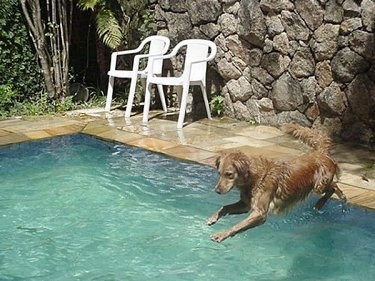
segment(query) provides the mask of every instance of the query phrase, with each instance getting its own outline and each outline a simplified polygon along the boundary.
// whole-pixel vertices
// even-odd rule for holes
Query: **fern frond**
[[[78,3],[78,7],[82,10],[89,10],[89,9],[93,10],[99,5],[104,3],[103,0],[79,0]]]
[[[98,13],[96,17],[96,24],[97,32],[99,36],[102,40],[109,48],[114,49],[120,45],[122,41],[123,37],[122,31],[120,26],[117,20],[111,11],[107,9],[101,9]]]

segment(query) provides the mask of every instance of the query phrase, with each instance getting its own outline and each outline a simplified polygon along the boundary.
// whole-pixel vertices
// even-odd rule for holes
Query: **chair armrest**
[[[147,42],[143,41],[136,49],[127,50],[114,52],[111,55],[111,59],[110,70],[114,70],[116,69],[116,65],[117,57],[123,55],[135,54],[140,52],[144,47]]]
[[[110,71],[111,70],[115,70],[116,69],[116,65],[117,57],[122,55],[126,55],[138,53],[141,50],[138,50],[139,48],[136,49],[123,51],[113,52],[111,55]]]
[[[153,66],[154,60],[161,59],[163,60],[171,58],[176,56],[179,50],[180,49],[185,45],[183,40],[181,42],[177,44],[169,54],[162,55],[158,55],[152,56],[152,58],[149,63],[149,66],[152,70]],[[151,74],[150,71],[148,75],[152,76],[152,72]]]
[[[116,56],[121,55],[131,54],[138,53],[142,50],[147,42],[146,41],[142,41],[142,43],[135,49],[120,51],[119,51],[112,53],[112,55],[115,54]]]
[[[138,53],[142,50],[144,46],[141,45],[141,46],[136,49],[123,51],[115,52],[112,53],[111,57],[111,61],[110,70],[115,70],[116,64],[117,56],[121,55],[125,55]],[[139,66],[139,63],[140,59],[144,58],[155,57],[161,57],[165,51],[164,49],[162,52],[155,54],[143,54],[137,55],[134,57],[133,66],[133,70],[138,70]]]
[[[172,53],[174,52],[164,55],[160,54],[151,55],[154,61],[154,59],[168,59],[172,57],[176,56],[176,54],[177,52]]]
[[[205,58],[203,59],[191,61],[186,64],[186,70],[187,74],[186,75],[190,76],[191,69],[192,65],[198,63],[207,62],[213,60],[216,55],[217,51],[217,46],[213,44],[211,45],[210,46],[211,50],[209,55]]]
[[[186,43],[187,40],[184,41],[182,41],[176,45],[172,51],[168,54],[157,56],[156,56],[152,59],[168,59],[173,57],[176,56],[179,50],[180,49],[187,44]],[[207,58],[197,61],[192,62],[195,63],[196,63],[208,61],[213,60],[216,55],[217,51],[217,47],[215,44],[211,44],[213,45],[210,45],[211,50],[210,54]]]
[[[180,49],[185,45],[184,41],[181,41],[181,42],[177,44],[169,54],[164,54],[164,55],[162,54],[158,56],[154,56],[153,59],[168,59],[173,57],[176,56],[179,50]]]
[[[196,39],[187,39],[189,40],[184,40],[178,43],[170,53],[165,55],[155,56],[153,58],[150,62],[150,67],[153,67],[153,61],[157,59],[168,59],[176,56],[179,50],[183,47],[188,44],[189,41],[192,41]],[[186,64],[187,68],[188,75],[190,75],[191,69],[191,65],[194,63],[199,63],[211,61],[216,55],[217,51],[217,47],[212,41],[209,45],[210,50],[210,54],[205,58],[200,60],[190,61],[187,65]],[[200,39],[195,40],[200,42]]]
[[[153,61],[153,59],[158,58],[163,58],[162,53],[159,53],[155,54],[145,54],[137,55],[134,57],[133,66],[133,71],[135,71],[139,70],[139,63],[141,59],[148,58],[153,58],[150,61],[150,67],[152,67]]]

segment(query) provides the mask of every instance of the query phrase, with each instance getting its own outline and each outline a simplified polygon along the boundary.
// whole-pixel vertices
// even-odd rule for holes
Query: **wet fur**
[[[290,208],[297,202],[303,200],[311,191],[323,195],[315,204],[315,209],[321,209],[330,197],[335,193],[341,200],[346,201],[345,196],[334,181],[339,171],[337,164],[330,156],[331,142],[330,138],[321,132],[294,124],[288,124],[284,126],[284,131],[298,138],[313,148],[312,151],[287,161],[278,160],[261,157],[249,157],[241,152],[223,154],[218,157],[216,163],[220,178],[214,190],[220,194],[225,194],[235,187],[240,190],[240,200],[233,204],[224,206],[208,219],[207,224],[211,225],[215,223],[223,216],[230,214],[238,214],[252,211],[247,218],[227,230],[215,234],[211,236],[212,241],[220,242],[250,228],[263,224],[266,220],[269,213],[281,213]]]

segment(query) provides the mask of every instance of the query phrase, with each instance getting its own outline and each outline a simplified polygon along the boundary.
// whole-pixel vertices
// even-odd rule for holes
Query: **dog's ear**
[[[233,164],[236,169],[238,174],[243,176],[246,180],[249,176],[249,170],[250,162],[247,158],[247,157],[241,155],[241,157],[240,157],[233,162]]]
[[[220,154],[216,159],[215,163],[217,170],[219,168],[222,156],[224,155]]]
[[[239,159],[233,163],[238,173],[244,175],[248,170],[248,165],[247,161],[244,161],[244,159]]]

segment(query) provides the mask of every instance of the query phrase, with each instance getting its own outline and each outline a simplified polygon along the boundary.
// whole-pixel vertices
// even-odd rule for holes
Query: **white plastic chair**
[[[170,44],[170,39],[164,36],[155,35],[146,38],[141,43],[138,48],[130,50],[116,52],[112,52],[111,59],[110,69],[108,73],[109,79],[106,102],[105,111],[109,112],[111,107],[114,83],[114,78],[126,78],[131,79],[130,87],[125,115],[125,118],[130,117],[132,107],[136,88],[137,78],[147,78],[147,74],[150,73],[153,75],[161,75],[162,69],[162,59],[155,60],[151,68],[150,65],[150,61],[153,56],[159,56],[164,54],[168,51]],[[147,54],[142,53],[134,56],[133,65],[132,70],[117,70],[116,67],[118,56],[140,53],[149,42],[149,49]],[[162,104],[164,110],[167,110],[164,97],[162,85],[158,89],[161,96]],[[139,69],[140,60],[148,57],[147,65],[144,70]]]
[[[177,125],[178,129],[182,128],[185,116],[189,86],[195,85],[199,85],[201,89],[205,105],[208,119],[211,119],[210,107],[209,106],[206,89],[206,78],[207,62],[211,60],[215,57],[217,50],[216,44],[208,40],[198,39],[187,39],[189,40],[184,40],[177,44],[169,54],[158,57],[156,58],[169,59],[177,55],[181,49],[185,49],[186,52],[183,73],[178,77],[162,77],[153,75],[153,73],[148,73],[146,84],[146,89],[143,116],[143,123],[148,123],[148,118],[150,106],[151,94],[150,92],[151,84],[175,86],[182,86],[183,88],[182,94],[180,100],[180,110]],[[151,65],[156,62],[155,58],[151,61]],[[164,99],[161,95],[161,99],[164,100]]]

